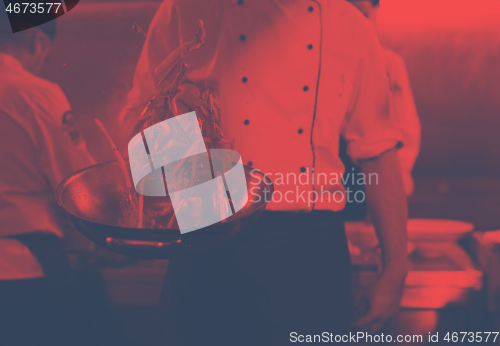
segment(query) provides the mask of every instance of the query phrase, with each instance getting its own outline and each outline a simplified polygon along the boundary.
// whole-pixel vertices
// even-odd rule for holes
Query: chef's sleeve
[[[391,118],[390,95],[389,83],[381,47],[375,32],[368,21],[359,21],[356,38],[358,46],[357,65],[353,87],[353,91],[348,110],[342,125],[341,133],[347,144],[347,153],[351,158],[355,162],[376,157],[392,148],[402,146],[403,136],[402,130],[395,126]]]
[[[412,175],[412,170],[419,153],[420,148],[421,128],[419,119],[406,66],[402,57],[396,53],[384,48],[385,60],[388,66],[388,72],[392,90],[391,94],[392,100],[393,120],[398,127],[401,128],[404,136],[404,147],[399,150],[398,154],[403,174],[403,180],[406,194],[410,196],[413,191],[414,185]]]
[[[2,125],[0,128],[0,143],[2,150],[0,150],[0,164],[4,167],[0,171],[0,194],[26,194],[28,191],[37,190],[40,185],[44,185],[45,182],[40,178],[36,167],[33,163],[37,161],[39,154],[29,132],[25,130],[22,126],[6,113],[0,110],[0,121]]]
[[[0,164],[2,168],[0,172],[0,237],[40,230],[45,231],[51,229],[54,224],[51,207],[48,202],[45,192],[47,188],[47,184],[43,176],[39,174],[36,163],[39,153],[32,139],[32,135],[10,116],[4,112],[0,110],[0,147]]]

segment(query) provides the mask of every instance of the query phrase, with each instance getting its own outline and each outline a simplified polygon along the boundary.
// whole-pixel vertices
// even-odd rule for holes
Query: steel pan
[[[271,180],[262,173],[244,165],[248,194],[248,201],[242,209],[227,219],[199,230],[183,234],[177,229],[159,229],[139,228],[131,223],[127,225],[127,219],[123,202],[128,193],[125,180],[116,161],[110,161],[88,167],[75,173],[62,181],[57,190],[56,197],[59,204],[66,212],[69,218],[78,230],[93,242],[112,251],[131,256],[154,259],[168,259],[202,252],[224,246],[230,246],[232,241],[241,235],[245,234],[256,221],[264,210],[272,195],[274,188]],[[145,199],[159,197],[143,197]]]

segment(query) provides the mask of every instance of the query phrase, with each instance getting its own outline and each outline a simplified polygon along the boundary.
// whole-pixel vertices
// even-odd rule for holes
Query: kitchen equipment
[[[483,274],[471,260],[469,256],[456,242],[459,238],[473,230],[474,225],[466,222],[450,220],[432,219],[408,219],[408,260],[409,270],[405,283],[401,305],[404,308],[433,309],[440,309],[452,304],[466,304],[471,292],[481,289]],[[378,240],[373,226],[365,222],[346,222],[346,235],[356,252],[351,254],[354,273],[354,296],[360,296],[378,277],[381,267],[380,253],[378,249]]]
[[[416,250],[423,256],[431,258],[443,256],[443,249],[450,243],[454,243],[463,236],[473,231],[474,227],[472,223],[454,220],[436,219],[409,219],[407,224],[408,238],[408,243],[407,250],[409,254]],[[379,244],[373,225],[369,222],[365,221],[358,221],[354,222],[346,222],[345,227],[347,236],[353,257],[353,263],[365,262],[366,265],[372,265],[378,263],[374,259],[376,255]]]
[[[431,241],[434,242],[455,242],[464,235],[473,231],[474,227],[472,223],[457,220],[435,219],[409,219],[407,227],[409,240],[418,242],[422,241],[427,242]]]
[[[244,165],[248,194],[248,201],[242,209],[227,219],[199,230],[183,234],[177,229],[157,229],[139,228],[131,222],[127,225],[126,205],[123,203],[129,193],[123,176],[116,161],[110,161],[88,167],[75,173],[62,181],[57,190],[56,196],[57,200],[77,229],[96,244],[115,252],[136,257],[156,259],[168,259],[200,252],[223,246],[247,230],[257,220],[271,198],[274,188],[271,180],[262,173]],[[160,198],[144,196],[144,203],[146,206],[149,198]]]
[[[423,256],[429,258],[438,258],[445,255],[445,250],[450,244],[454,244],[462,237],[474,230],[474,225],[471,223],[462,221],[441,219],[409,219],[407,228],[408,232],[408,239],[415,245],[415,249]]]
[[[472,239],[472,249],[480,266],[485,273],[487,279],[485,288],[486,294],[486,304],[493,317],[495,331],[500,329],[500,230],[492,230],[494,231],[478,232],[474,232]]]
[[[473,231],[474,227],[472,223],[457,220],[435,219],[423,219],[415,218],[413,219],[408,219],[407,225],[408,239],[415,242],[455,242],[464,235]],[[370,248],[378,246],[378,241],[372,223],[365,221],[358,221],[354,222],[345,222],[346,232],[352,240],[363,248]]]
[[[401,308],[436,309],[440,309],[453,304],[460,304],[465,305],[471,292],[481,290],[483,283],[483,274],[471,260],[467,253],[457,244],[449,243],[449,245],[443,248],[443,255],[439,258],[429,258],[421,256],[418,252],[409,255],[409,270],[406,279],[401,304]],[[377,280],[378,275],[377,271],[358,270],[355,265],[353,274],[355,297],[359,295]]]

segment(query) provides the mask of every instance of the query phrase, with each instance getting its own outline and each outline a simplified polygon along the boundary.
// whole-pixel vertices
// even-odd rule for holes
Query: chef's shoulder
[[[406,64],[402,56],[394,51],[383,46],[383,53],[388,75],[392,83],[403,83],[407,76],[407,69]]]
[[[23,71],[17,75],[6,73],[5,77],[0,83],[0,111],[4,116],[8,116],[24,130],[35,144],[39,143],[44,137],[44,133],[48,134],[54,131],[58,131],[64,128],[64,118],[71,114],[71,107],[65,95],[59,86],[56,84],[34,75],[26,71]]]
[[[404,60],[402,56],[396,52],[386,47],[383,47],[383,51],[384,57],[388,65],[401,66],[405,66],[405,64]]]
[[[372,24],[359,10],[346,0],[327,0],[322,2],[322,10],[324,14],[323,21],[326,26],[328,31],[338,39],[342,41],[344,47],[358,52],[369,52],[375,50],[377,55],[381,56],[381,48],[378,36]]]
[[[22,73],[11,78],[7,77],[0,85],[0,110],[10,116],[16,121],[21,122],[30,121],[39,122],[37,121],[61,123],[64,113],[72,111],[65,95],[59,85],[32,74],[26,71]]]

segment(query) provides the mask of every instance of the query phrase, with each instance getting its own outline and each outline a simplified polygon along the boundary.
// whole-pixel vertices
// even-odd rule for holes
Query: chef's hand
[[[373,333],[380,329],[387,320],[398,313],[406,276],[406,266],[400,262],[393,267],[386,268],[381,274],[376,283],[372,286],[361,300],[358,306],[358,314],[362,315],[355,321],[354,325],[359,331]],[[403,263],[407,260],[403,258]]]

